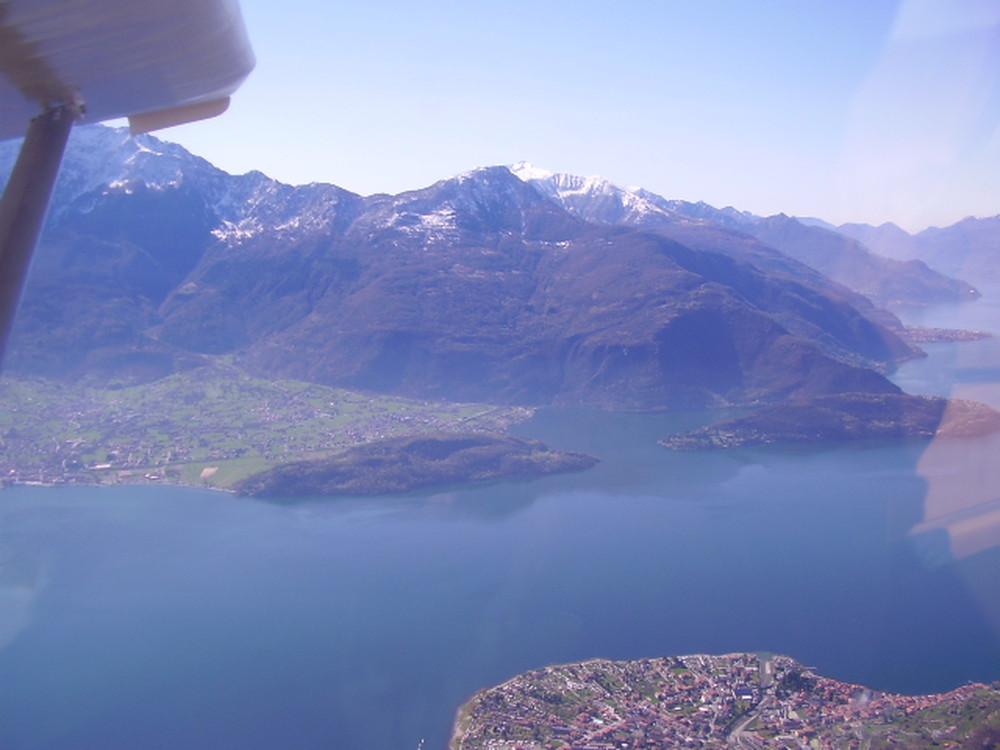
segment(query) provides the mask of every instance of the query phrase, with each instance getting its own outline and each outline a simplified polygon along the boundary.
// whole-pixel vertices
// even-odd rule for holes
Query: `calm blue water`
[[[990,458],[1000,446],[995,439],[961,444],[962,470],[927,462],[934,450],[925,443],[749,450],[730,453],[676,454],[655,446],[656,437],[706,421],[706,414],[627,415],[580,412],[544,412],[521,430],[565,448],[589,450],[605,459],[592,471],[526,483],[501,483],[472,490],[276,505],[201,491],[167,488],[16,488],[0,492],[0,748],[129,748],[326,748],[398,750],[445,748],[454,711],[473,691],[531,667],[596,656],[623,658],[681,653],[767,650],[788,653],[831,676],[900,692],[937,691],[971,680],[1000,679],[1000,552],[992,533]],[[932,358],[900,371],[899,382],[943,384],[962,367],[955,345],[942,345]],[[973,497],[970,476],[986,494],[967,507],[948,506],[949,499]]]

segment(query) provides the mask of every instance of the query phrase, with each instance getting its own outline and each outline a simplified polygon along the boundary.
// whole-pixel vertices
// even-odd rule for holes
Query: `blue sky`
[[[638,185],[663,195],[770,214],[781,211],[834,221],[895,221],[909,230],[951,223],[965,216],[1000,214],[1000,4],[993,0],[741,0],[577,2],[538,0],[331,3],[319,0],[242,0],[241,6],[259,64],[222,118],[161,132],[234,174],[257,169],[287,183],[330,182],[362,194],[408,190],[478,167],[526,160],[553,171],[602,175],[622,185]]]

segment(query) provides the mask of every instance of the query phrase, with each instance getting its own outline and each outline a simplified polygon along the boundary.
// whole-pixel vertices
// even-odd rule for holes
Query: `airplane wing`
[[[0,202],[0,355],[1,359],[25,277],[72,123],[128,117],[134,132],[143,132],[214,116],[227,109],[229,98],[253,68],[254,59],[236,0],[0,0],[0,140],[25,136],[22,150]]]
[[[236,0],[2,0],[0,10],[0,140],[24,136],[29,121],[47,108],[70,102],[82,103],[81,122],[94,122],[123,117],[150,119],[173,111],[180,118],[198,119],[197,114],[215,109],[235,91],[253,68],[254,59]]]

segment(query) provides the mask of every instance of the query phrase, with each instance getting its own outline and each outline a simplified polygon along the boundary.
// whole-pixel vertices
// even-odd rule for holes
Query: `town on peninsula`
[[[458,711],[449,750],[624,750],[640,748],[737,748],[742,750],[848,748],[996,748],[1000,742],[1000,685],[967,684],[947,693],[919,696],[896,695],[824,677],[786,655],[738,653],[723,655],[694,655],[624,661],[598,659],[529,671],[475,695]]]

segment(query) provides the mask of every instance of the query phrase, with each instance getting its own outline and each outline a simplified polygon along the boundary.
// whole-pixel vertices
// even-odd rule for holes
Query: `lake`
[[[1000,482],[991,467],[1000,439],[744,449],[732,452],[672,453],[655,444],[660,436],[709,421],[707,414],[634,415],[578,411],[544,411],[518,429],[562,448],[592,451],[603,463],[584,473],[466,489],[278,505],[205,491],[164,487],[6,489],[0,495],[0,749],[342,748],[356,750],[444,749],[456,707],[475,691],[532,667],[593,657],[626,658],[692,653],[766,650],[788,654],[832,677],[899,692],[943,691],[970,680],[1000,680]],[[931,357],[906,364],[895,377],[910,392],[975,395],[999,407],[1000,345],[991,341],[927,346]],[[997,328],[994,303],[910,314],[915,322]]]

